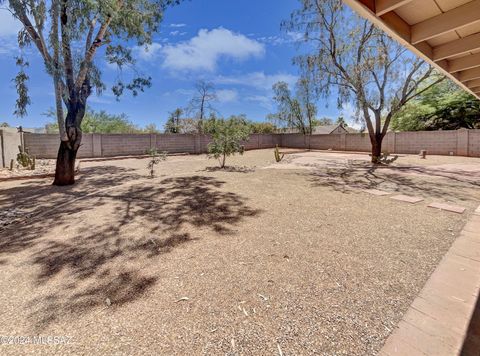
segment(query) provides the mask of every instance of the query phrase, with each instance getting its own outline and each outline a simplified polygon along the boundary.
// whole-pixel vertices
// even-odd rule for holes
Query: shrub
[[[235,118],[231,118],[227,120],[215,120],[211,129],[212,141],[208,146],[209,156],[218,159],[220,163],[220,167],[224,169],[226,162],[226,157],[236,154],[236,153],[243,154],[244,148],[241,142],[248,140],[250,133],[250,127],[242,120]]]

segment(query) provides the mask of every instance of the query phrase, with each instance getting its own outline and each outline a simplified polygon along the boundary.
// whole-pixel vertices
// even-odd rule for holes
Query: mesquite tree
[[[60,145],[57,158],[54,185],[68,185],[74,183],[74,171],[76,155],[82,140],[81,124],[86,111],[87,99],[95,88],[99,93],[107,87],[102,80],[101,72],[94,59],[102,56],[111,64],[117,65],[120,74],[122,67],[126,66],[132,69],[128,78],[119,75],[111,90],[117,98],[126,90],[130,90],[134,96],[151,84],[151,78],[142,76],[135,68],[131,42],[141,46],[146,46],[152,42],[152,35],[157,31],[166,7],[180,2],[180,0],[9,0],[0,0],[12,14],[23,26],[18,35],[18,42],[21,49],[30,45],[37,49],[44,62],[46,71],[53,79],[57,117],[60,135]],[[18,95],[16,114],[21,116],[26,114],[26,107],[29,103],[26,68],[28,62],[25,57],[27,52],[20,51],[24,54],[16,60],[21,70],[15,79]]]
[[[387,132],[391,119],[405,104],[425,90],[443,79],[435,73],[433,67],[413,55],[407,50],[371,23],[355,14],[343,5],[341,0],[299,0],[302,7],[292,13],[290,20],[284,22],[283,27],[289,31],[297,31],[302,33],[302,41],[306,42],[309,53],[297,57],[293,60],[305,71],[312,73],[315,79],[316,89],[320,95],[327,96],[331,95],[334,88],[338,94],[338,103],[340,107],[346,103],[354,103],[358,114],[362,116],[369,133],[372,149],[372,163],[378,163],[382,152],[382,142]],[[428,81],[428,85],[419,90],[419,86]]]

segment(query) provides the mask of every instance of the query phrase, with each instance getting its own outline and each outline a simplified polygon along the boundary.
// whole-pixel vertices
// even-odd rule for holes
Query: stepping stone
[[[364,189],[363,191],[370,194],[378,196],[384,196],[392,194],[390,193],[392,192],[381,191],[383,190],[371,189]]]
[[[466,208],[459,206],[454,205],[450,205],[443,203],[434,202],[434,203],[429,204],[428,207],[434,208],[447,211],[456,213],[461,214],[466,210]]]
[[[411,196],[403,195],[395,195],[397,196],[392,196],[391,199],[406,202],[413,204],[420,202],[424,200],[423,198]]]

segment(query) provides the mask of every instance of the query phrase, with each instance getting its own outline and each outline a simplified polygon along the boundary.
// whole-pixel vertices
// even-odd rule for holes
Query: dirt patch
[[[249,152],[228,161],[231,169],[219,170],[215,161],[202,156],[172,157],[159,165],[154,179],[148,179],[147,160],[136,159],[84,163],[77,185],[70,187],[52,187],[49,180],[0,183],[0,205],[3,210],[16,209],[31,215],[0,232],[0,301],[4,307],[1,328],[3,334],[22,335],[64,335],[72,338],[69,345],[40,347],[32,345],[0,346],[2,354],[36,353],[87,354],[275,354],[280,349],[285,354],[332,354],[363,355],[377,352],[454,240],[471,212],[470,207],[478,204],[478,188],[470,182],[426,175],[392,177],[387,170],[369,172],[364,166],[349,171],[342,158],[331,159],[330,166],[313,166],[311,171],[295,169],[262,169],[274,164],[273,149]],[[365,193],[361,189],[374,187],[402,192],[413,191],[425,197],[425,204],[410,205]],[[468,210],[462,215],[426,208],[430,201],[444,195],[461,200]]]

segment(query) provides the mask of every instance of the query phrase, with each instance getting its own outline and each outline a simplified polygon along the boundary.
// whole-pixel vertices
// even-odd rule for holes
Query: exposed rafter
[[[476,67],[476,68],[471,69],[460,72],[459,76],[459,80],[464,83],[472,80],[479,79],[480,79],[480,67]]]
[[[411,43],[414,44],[436,37],[446,33],[480,21],[480,0],[475,0],[453,9],[447,12],[416,24],[411,27]]]
[[[474,79],[476,80],[469,81],[467,84],[467,85],[469,88],[480,87],[480,79]]]
[[[480,49],[480,32],[460,39],[443,44],[433,48],[433,60],[437,61],[440,60],[451,57],[468,53],[474,50]]]
[[[480,54],[471,53],[480,49],[480,31],[459,39],[445,43],[449,37],[440,37],[444,34],[475,23],[480,24],[480,0],[472,0],[459,6],[458,0],[442,0],[442,6],[451,9],[446,12],[417,23],[416,7],[405,6],[412,1],[402,0],[342,0],[360,15],[366,18],[386,32],[401,44],[423,59],[431,64],[465,90],[480,98],[479,94],[473,92],[471,88],[480,87]],[[418,11],[427,11],[438,14],[441,9],[435,1],[420,1]],[[462,37],[462,32],[457,30],[457,35]],[[471,25],[467,32],[472,33]],[[428,41],[435,38],[435,42]]]
[[[455,59],[449,60],[448,69],[451,73],[453,73],[473,68],[480,66],[480,53],[475,54]]]
[[[377,16],[381,16],[402,6],[414,0],[376,0],[375,5],[375,11]]]

